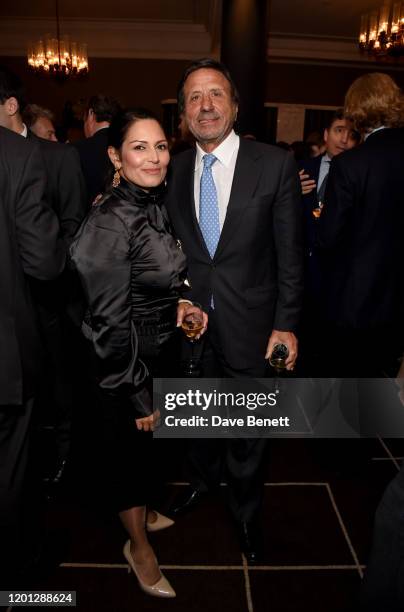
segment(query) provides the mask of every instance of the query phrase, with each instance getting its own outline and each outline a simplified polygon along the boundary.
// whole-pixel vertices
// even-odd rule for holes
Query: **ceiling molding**
[[[204,24],[164,21],[166,22],[144,22],[125,20],[63,20],[61,27],[61,34],[67,33],[74,41],[87,43],[90,63],[92,58],[140,58],[163,59],[194,59],[214,53],[213,42],[216,36],[217,23],[213,16],[209,21],[209,30]],[[12,18],[0,20],[0,56],[25,56],[29,42],[38,40],[49,32],[55,36],[55,20],[49,19]]]
[[[331,66],[371,67],[382,66],[389,70],[403,70],[403,65],[394,61],[378,61],[367,55],[361,55],[358,49],[357,40],[343,37],[332,37],[285,34],[277,34],[271,33],[268,39],[267,52],[267,62],[272,63],[295,63],[311,65],[321,64]]]
[[[334,37],[330,39],[325,37],[284,35],[280,36],[270,35],[267,50],[269,59],[274,60],[275,58],[290,59],[314,59],[318,60],[359,61],[361,57],[356,44],[354,41]]]

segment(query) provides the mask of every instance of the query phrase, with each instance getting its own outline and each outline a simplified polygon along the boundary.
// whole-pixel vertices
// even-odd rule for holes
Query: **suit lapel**
[[[225,220],[214,259],[219,257],[229,240],[233,237],[240,222],[243,212],[248,205],[253,195],[260,177],[262,165],[258,163],[259,155],[254,155],[248,149],[248,143],[242,138],[240,138],[240,145],[235,168],[231,191]]]

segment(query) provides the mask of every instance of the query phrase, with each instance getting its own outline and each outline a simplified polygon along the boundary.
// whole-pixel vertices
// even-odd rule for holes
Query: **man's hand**
[[[194,313],[198,314],[202,316],[203,322],[203,327],[201,331],[194,339],[199,339],[206,331],[208,323],[208,316],[199,306],[195,304],[191,305],[190,303],[184,302],[180,302],[177,307],[177,327],[181,327],[183,319],[186,315]]]
[[[298,353],[298,342],[296,336],[291,332],[281,331],[277,330],[273,330],[269,339],[266,353],[265,358],[269,359],[271,355],[276,344],[283,344],[287,346],[289,353],[289,355],[286,361],[286,369],[290,371],[294,369],[294,368]]]
[[[150,415],[146,417],[139,418],[135,420],[137,429],[142,430],[146,432],[153,431],[159,422],[160,416],[160,411],[156,410]]]
[[[302,194],[302,195],[306,195],[312,192],[316,187],[316,183],[317,182],[312,179],[311,179],[309,174],[305,174],[305,170],[303,169],[299,171],[299,176],[301,184]]]

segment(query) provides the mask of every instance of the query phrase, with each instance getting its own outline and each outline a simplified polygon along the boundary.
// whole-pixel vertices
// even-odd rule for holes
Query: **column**
[[[267,0],[223,0],[222,31],[221,60],[228,68],[235,82],[240,95],[240,104],[237,128],[240,134],[252,134],[261,140],[264,130],[264,109],[267,69],[266,55],[267,51],[267,12],[268,4]]]

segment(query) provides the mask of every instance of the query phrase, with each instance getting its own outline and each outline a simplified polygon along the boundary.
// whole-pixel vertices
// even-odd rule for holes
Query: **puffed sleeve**
[[[87,300],[91,316],[92,340],[97,358],[99,385],[106,391],[130,400],[137,418],[149,415],[153,412],[151,396],[147,388],[149,374],[145,365],[138,356],[138,341],[135,326],[131,318],[131,276],[130,237],[127,229],[122,221],[113,211],[107,210],[103,212],[97,207],[90,214],[84,222],[71,246],[71,255],[80,277]]]

